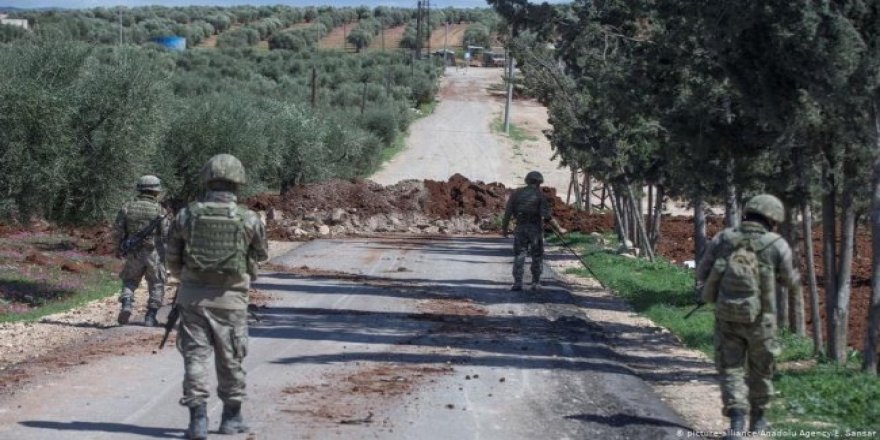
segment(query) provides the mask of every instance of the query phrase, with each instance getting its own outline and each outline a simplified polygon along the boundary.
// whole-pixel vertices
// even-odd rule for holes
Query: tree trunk
[[[661,185],[656,186],[656,196],[653,208],[654,212],[652,219],[651,232],[651,249],[656,252],[656,247],[661,235],[661,224],[662,218],[663,200],[665,196],[665,188]]]
[[[589,174],[585,169],[584,178],[584,195],[583,195],[585,206],[586,213],[589,215],[593,213],[592,206],[592,180]]]
[[[788,324],[791,331],[800,336],[806,336],[805,309],[804,299],[803,295],[798,295],[793,292],[789,292],[789,297],[788,301],[789,307],[789,319]],[[802,273],[800,266],[801,260],[801,252],[802,244],[799,235],[796,218],[796,210],[789,207],[786,211],[786,221],[789,234],[786,238],[791,245],[792,253],[792,260],[798,273]]]
[[[698,265],[707,246],[706,225],[706,219],[704,205],[704,201],[702,196],[697,196],[694,200],[694,229],[695,261]]]
[[[634,198],[631,185],[627,185],[626,187],[634,215],[635,225],[635,229],[637,232],[637,237],[640,244],[640,248],[649,261],[654,261],[654,256],[653,252],[650,248],[645,226],[643,221],[643,217],[640,208],[642,200]]]
[[[845,364],[847,347],[849,307],[851,292],[851,280],[853,256],[853,247],[855,232],[855,219],[854,196],[852,188],[845,188],[842,195],[842,224],[839,257],[838,282],[836,310],[832,318],[836,323],[837,334],[836,332],[835,351],[831,353],[839,364]]]
[[[836,217],[835,213],[836,197],[836,192],[832,181],[823,197],[822,206],[823,240],[824,282],[826,305],[827,345],[827,352],[829,356],[836,359],[838,334],[837,320],[833,318],[837,309],[837,272],[836,249]],[[831,176],[827,176],[825,180],[831,180]]]
[[[725,191],[725,227],[738,227],[740,222],[740,216],[737,198],[737,190],[734,179],[734,167],[735,163],[733,159],[730,159],[727,164]]]
[[[878,374],[878,361],[877,350],[878,332],[880,332],[880,113],[875,105],[874,110],[875,146],[873,170],[873,182],[871,206],[872,246],[871,305],[869,312],[863,356],[863,371],[872,374]]]
[[[648,229],[648,236],[649,244],[653,241],[652,234],[653,230],[651,228],[653,224],[653,214],[654,186],[649,184],[647,192],[647,208],[645,224],[647,225]]]
[[[819,299],[815,268],[812,227],[812,210],[809,201],[802,206],[803,216],[803,227],[804,251],[808,284],[810,293],[812,326],[814,343],[814,355],[819,355],[824,353],[824,347],[821,320],[819,308]]]
[[[625,216],[621,205],[617,202],[619,199],[616,191],[611,191],[610,187],[606,186],[611,205],[612,210],[614,214],[615,224],[615,229],[618,235],[618,239],[622,245],[626,246],[627,234],[626,224],[624,224],[625,220]]]

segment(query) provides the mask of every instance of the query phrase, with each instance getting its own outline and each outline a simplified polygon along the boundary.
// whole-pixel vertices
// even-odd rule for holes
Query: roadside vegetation
[[[20,321],[34,321],[44,316],[68,310],[118,293],[119,283],[116,271],[120,268],[118,260],[108,256],[95,255],[88,250],[95,244],[69,236],[60,231],[48,232],[28,232],[23,230],[0,237],[0,323]]]
[[[850,362],[843,366],[830,365],[825,359],[818,363],[812,362],[812,343],[809,339],[786,332],[781,338],[783,351],[778,360],[781,368],[773,380],[780,397],[774,401],[771,411],[774,430],[779,432],[787,430],[860,431],[880,429],[880,407],[874,404],[880,397],[880,382],[871,376],[858,372],[859,363],[855,352],[851,352]],[[680,339],[684,345],[702,352],[711,358],[713,354],[714,315],[709,304],[686,320],[685,315],[694,308],[693,301],[694,282],[692,270],[673,265],[660,258],[653,262],[618,255],[613,245],[605,246],[594,236],[572,233],[565,240],[579,251],[597,278],[617,295],[624,299],[638,312],[648,317],[657,324],[668,329]],[[583,277],[593,277],[584,268],[568,270],[572,274]],[[549,237],[547,242],[559,244],[558,237]],[[804,438],[798,435],[778,437],[773,438]],[[608,236],[601,239],[614,241]]]
[[[880,77],[877,73],[880,62],[880,1],[802,3],[733,1],[721,5],[712,1],[576,1],[558,6],[515,0],[488,0],[505,21],[510,38],[506,41],[521,69],[528,92],[549,108],[550,142],[585,194],[596,180],[610,196],[618,242],[638,248],[649,261],[654,259],[665,204],[672,201],[687,201],[693,208],[694,260],[699,260],[707,244],[706,222],[707,206],[724,206],[725,226],[737,226],[743,202],[757,193],[770,192],[786,202],[786,219],[780,228],[803,267],[806,295],[779,294],[778,327],[804,337],[810,320],[815,353],[843,367],[849,362],[848,349],[861,349],[865,372],[878,373],[880,330],[880,240],[859,240],[858,225],[880,237]],[[812,228],[813,210],[822,228]]]

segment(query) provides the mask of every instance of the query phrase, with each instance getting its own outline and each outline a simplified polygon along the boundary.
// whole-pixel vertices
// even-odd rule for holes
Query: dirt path
[[[356,21],[339,26],[333,29],[318,42],[318,47],[322,49],[349,50],[353,51],[353,48],[345,41],[348,35],[357,25],[357,21]]]
[[[400,50],[400,42],[403,38],[404,32],[407,26],[405,25],[401,25],[395,27],[384,29],[384,44],[383,41],[383,33],[382,31],[373,38],[368,48],[370,50],[383,50],[383,46],[385,51]]]
[[[541,295],[509,292],[509,241],[483,238],[422,239],[388,237],[379,239],[312,241],[275,259],[275,272],[265,272],[256,287],[273,300],[260,312],[261,322],[252,322],[247,366],[249,399],[245,411],[255,433],[231,439],[322,439],[326,438],[433,439],[464,438],[503,439],[559,438],[645,439],[676,439],[688,427],[629,367],[617,360],[603,340],[600,329],[585,318],[566,287],[550,280]],[[64,374],[40,377],[14,394],[0,397],[0,438],[31,439],[112,439],[179,438],[186,424],[187,412],[177,404],[182,373],[179,354],[168,348],[86,360],[85,366],[72,362]],[[215,397],[208,408],[212,429],[216,429],[221,407]],[[141,344],[151,347],[158,333]]]
[[[432,30],[430,41],[430,46],[433,51],[442,49],[446,45],[450,50],[461,49],[463,44],[464,33],[470,23],[462,23],[460,24],[450,24],[448,28],[448,36],[446,33],[445,26],[440,26]]]
[[[414,123],[406,142],[406,149],[389,162],[370,179],[382,184],[392,184],[405,179],[424,179],[445,180],[457,172],[473,180],[496,181],[514,187],[522,185],[525,174],[534,169],[540,170],[545,176],[545,185],[563,189],[567,188],[569,172],[558,169],[558,162],[552,159],[553,153],[547,140],[539,132],[546,124],[546,109],[531,101],[515,101],[512,112],[514,123],[521,125],[534,138],[518,144],[490,130],[493,120],[500,117],[504,103],[500,97],[491,95],[487,89],[501,82],[502,69],[473,68],[465,69],[448,68],[441,84],[439,102],[433,114]]]

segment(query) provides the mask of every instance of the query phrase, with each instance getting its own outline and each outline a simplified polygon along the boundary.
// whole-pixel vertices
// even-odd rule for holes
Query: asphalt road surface
[[[540,293],[509,291],[510,242],[499,238],[456,238],[434,239],[391,237],[387,238],[312,241],[273,260],[276,272],[264,273],[256,287],[273,298],[267,307],[259,311],[260,322],[252,322],[247,366],[249,399],[243,410],[254,431],[250,434],[217,438],[248,439],[676,439],[687,425],[668,407],[602,343],[602,334],[584,318],[569,292],[551,278]],[[46,379],[0,401],[0,439],[135,439],[182,438],[189,413],[176,402],[181,394],[182,360],[174,348],[160,352],[109,356]],[[214,396],[209,403],[210,430],[216,430],[222,405]]]
[[[522,186],[525,173],[538,169],[545,175],[545,186],[555,187],[563,194],[569,182],[569,171],[558,168],[559,164],[546,140],[525,142],[518,150],[508,141],[490,129],[493,118],[500,117],[504,104],[500,98],[492,96],[486,91],[491,85],[501,83],[502,69],[477,68],[463,69],[448,68],[441,82],[439,103],[432,114],[413,123],[406,141],[406,149],[398,154],[369,179],[384,185],[394,184],[405,179],[428,179],[444,181],[454,174],[458,173],[472,180],[502,183],[510,187]],[[517,116],[538,113],[542,128],[546,123],[546,115],[537,103],[529,101],[514,101],[513,113]],[[536,138],[544,138],[539,132]]]

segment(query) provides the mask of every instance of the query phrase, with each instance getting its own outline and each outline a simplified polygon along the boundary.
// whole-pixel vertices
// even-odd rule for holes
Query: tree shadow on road
[[[21,421],[20,424],[27,427],[34,428],[58,431],[86,431],[116,433],[124,433],[149,437],[170,439],[183,438],[185,433],[184,429],[177,429],[157,427],[145,427],[133,425],[117,423],[95,422],[84,422],[80,421],[66,422],[42,421]]]
[[[691,428],[668,420],[618,413],[613,415],[607,416],[592,414],[582,414],[566,416],[565,419],[570,419],[585,422],[604,425],[618,428],[622,427],[649,426],[668,427],[684,429],[687,432],[691,432]]]

